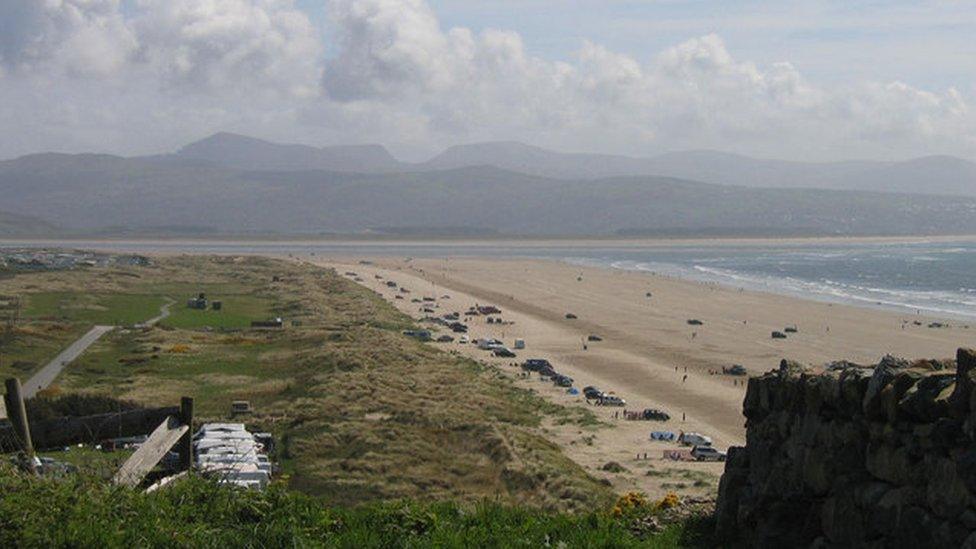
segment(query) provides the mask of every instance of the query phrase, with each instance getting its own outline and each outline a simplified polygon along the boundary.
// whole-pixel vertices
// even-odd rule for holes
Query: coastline
[[[576,247],[605,247],[609,244],[620,247],[677,247],[686,246],[797,245],[879,243],[889,244],[939,242],[976,242],[976,234],[952,235],[915,235],[772,237],[649,237],[645,238],[612,236],[599,237],[587,236],[535,236],[461,237],[364,235],[306,236],[249,236],[191,237],[187,236],[133,237],[122,236],[0,237],[0,246],[37,245],[49,246],[89,244],[93,246],[103,245],[139,247],[149,245],[186,246],[234,246],[303,245],[366,246],[373,247],[390,245],[446,247],[459,246],[486,247],[504,245],[518,248],[537,247],[571,248]]]
[[[976,337],[976,328],[949,321],[946,328],[927,328],[936,318],[810,300],[658,276],[648,273],[575,266],[560,261],[527,259],[413,258],[359,255],[355,256],[305,256],[307,261],[362,275],[360,283],[380,293],[401,310],[417,319],[425,316],[422,303],[411,303],[411,298],[425,296],[437,298],[437,312],[463,311],[472,303],[497,304],[510,324],[494,325],[473,316],[471,337],[497,337],[512,346],[515,338],[524,339],[527,347],[516,359],[495,359],[470,345],[446,344],[448,349],[494,365],[516,377],[520,371],[510,363],[528,358],[547,358],[559,371],[572,377],[579,388],[592,384],[623,396],[631,409],[662,408],[673,417],[666,423],[612,421],[613,427],[598,437],[599,451],[573,443],[573,436],[556,433],[555,438],[573,458],[592,468],[613,459],[629,467],[639,467],[633,456],[643,451],[659,457],[663,445],[647,440],[652,429],[698,431],[713,437],[721,449],[744,441],[744,421],[741,411],[746,379],[721,374],[721,368],[741,363],[753,376],[777,367],[783,357],[814,365],[844,359],[871,365],[887,353],[911,359],[949,356]],[[563,404],[585,405],[580,397],[569,397],[564,390],[531,379],[526,385]],[[392,279],[412,292],[397,300],[383,281]],[[795,325],[799,331],[783,340],[772,339],[770,333]],[[640,489],[653,490],[653,482],[630,476]],[[599,335],[603,341],[582,344],[589,334]],[[599,410],[601,420],[607,420],[609,411]],[[565,319],[566,312],[578,315],[576,320]],[[690,325],[689,320],[701,320],[702,325]]]

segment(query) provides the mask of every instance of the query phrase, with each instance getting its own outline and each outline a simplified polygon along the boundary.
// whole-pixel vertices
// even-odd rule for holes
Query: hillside
[[[294,144],[279,144],[240,135],[223,132],[187,145],[174,155],[180,159],[193,159],[207,161],[222,166],[246,170],[322,170],[346,172],[367,172],[384,173],[404,170],[406,166],[398,161],[381,145],[348,145],[318,148]]]
[[[717,184],[764,188],[811,188],[889,192],[912,192],[932,194],[976,196],[976,164],[955,157],[933,156],[895,162],[863,161],[826,162],[822,163],[756,159],[745,156],[714,151],[685,151],[646,158],[580,153],[562,153],[515,142],[499,142],[465,145],[452,147],[420,166],[426,169],[446,169],[486,165],[538,176],[569,179],[648,175],[665,176]]]
[[[56,226],[34,217],[15,214],[0,211],[0,237],[41,236],[57,233],[58,230]]]
[[[944,198],[936,196],[799,189],[760,189],[715,185],[655,176],[605,178],[596,180],[543,178],[486,166],[427,172],[368,174],[328,171],[252,171],[232,169],[201,160],[175,157],[125,158],[97,155],[47,155],[32,156],[0,163],[0,188],[8,208],[57,223],[69,230],[108,233],[346,234],[367,232],[488,234],[531,235],[704,234],[834,234],[838,235],[976,233],[976,198]]]
[[[285,485],[337,506],[404,498],[476,502],[484,498],[554,510],[598,509],[613,500],[611,491],[540,434],[542,421],[562,421],[589,430],[595,423],[587,410],[553,405],[485,366],[453,355],[400,334],[414,324],[375,294],[327,269],[264,259],[191,257],[154,260],[151,266],[114,266],[17,274],[0,281],[0,295],[18,296],[24,304],[17,327],[3,338],[4,372],[25,378],[57,353],[58,345],[36,346],[37,340],[68,339],[95,324],[131,325],[158,313],[161,302],[181,303],[201,291],[223,303],[221,311],[201,311],[178,306],[156,327],[145,330],[116,330],[96,342],[45,391],[48,398],[81,394],[118,399],[148,407],[166,406],[184,396],[194,397],[197,421],[226,421],[232,400],[247,399],[255,410],[246,421],[256,429],[275,433]],[[289,325],[282,331],[250,330],[251,321],[283,316]]]

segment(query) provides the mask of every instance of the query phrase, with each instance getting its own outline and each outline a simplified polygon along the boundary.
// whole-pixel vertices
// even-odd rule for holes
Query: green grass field
[[[74,292],[42,292],[26,294],[26,306],[23,312],[25,318],[37,320],[53,320],[91,325],[101,324],[106,325],[132,325],[146,320],[159,314],[160,308],[166,301],[162,295],[145,294],[91,293],[76,291]]]
[[[292,547],[405,548],[534,547],[657,548],[714,546],[709,538],[710,524],[703,519],[688,519],[670,525],[658,532],[641,531],[639,518],[659,514],[652,508],[618,517],[601,509],[572,515],[486,501],[463,505],[451,502],[423,503],[405,501],[374,504],[352,508],[325,506],[321,502],[277,487],[263,493],[224,489],[198,478],[191,478],[154,494],[109,486],[103,482],[83,477],[63,480],[31,479],[0,465],[0,547]]]
[[[186,297],[194,294],[172,292],[172,294],[183,298],[171,306],[171,315],[162,322],[165,326],[186,329],[197,329],[205,327],[227,329],[234,329],[247,328],[253,320],[263,320],[274,316],[273,301],[266,298],[239,294],[216,294],[208,293],[208,299],[222,301],[222,310],[214,310],[210,307],[206,310],[193,309],[186,307]]]

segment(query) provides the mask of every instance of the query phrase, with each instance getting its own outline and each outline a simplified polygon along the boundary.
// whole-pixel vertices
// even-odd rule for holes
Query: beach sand
[[[570,456],[597,474],[601,465],[614,460],[631,470],[628,474],[610,475],[616,489],[639,489],[658,495],[675,484],[674,476],[661,472],[674,467],[695,472],[685,479],[721,475],[721,464],[674,464],[661,459],[662,450],[678,446],[647,440],[650,430],[695,431],[711,436],[720,449],[744,443],[744,419],[740,411],[745,389],[744,378],[709,374],[735,364],[744,365],[753,376],[775,368],[783,357],[815,365],[843,359],[869,364],[888,354],[909,358],[938,358],[954,356],[956,348],[976,342],[976,326],[967,329],[965,321],[941,320],[947,328],[927,328],[931,318],[874,309],[824,303],[715,285],[672,279],[645,273],[575,266],[555,261],[512,259],[401,259],[370,257],[370,265],[359,264],[358,259],[318,257],[307,258],[318,264],[358,273],[366,286],[378,291],[403,311],[419,319],[425,315],[411,298],[424,296],[437,297],[436,313],[462,312],[475,303],[496,305],[503,310],[502,318],[515,324],[488,324],[482,316],[469,319],[471,338],[496,337],[511,346],[516,338],[525,339],[527,347],[516,359],[495,359],[471,345],[448,344],[444,347],[501,367],[516,377],[520,371],[510,363],[532,357],[549,359],[558,371],[574,378],[576,387],[593,385],[627,399],[627,409],[662,408],[673,417],[666,423],[612,419],[615,408],[590,407],[600,419],[612,423],[614,428],[587,433],[574,427],[550,426],[550,434]],[[586,406],[585,401],[549,384],[534,379],[518,381],[558,403]],[[399,300],[384,284],[389,278],[412,291]],[[798,332],[785,339],[771,339],[771,332],[795,325]],[[583,342],[590,333],[604,338],[599,342]],[[646,452],[654,461],[636,460]],[[579,316],[574,320],[565,319],[567,312]],[[702,325],[688,325],[690,319],[700,320]]]

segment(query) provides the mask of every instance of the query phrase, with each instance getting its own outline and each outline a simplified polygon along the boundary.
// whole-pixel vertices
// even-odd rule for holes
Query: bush
[[[138,404],[105,396],[76,394],[66,394],[59,397],[60,391],[54,392],[49,389],[38,393],[37,397],[25,401],[28,416],[31,421],[41,421],[68,416],[73,417],[101,414],[132,410],[140,408]]]

